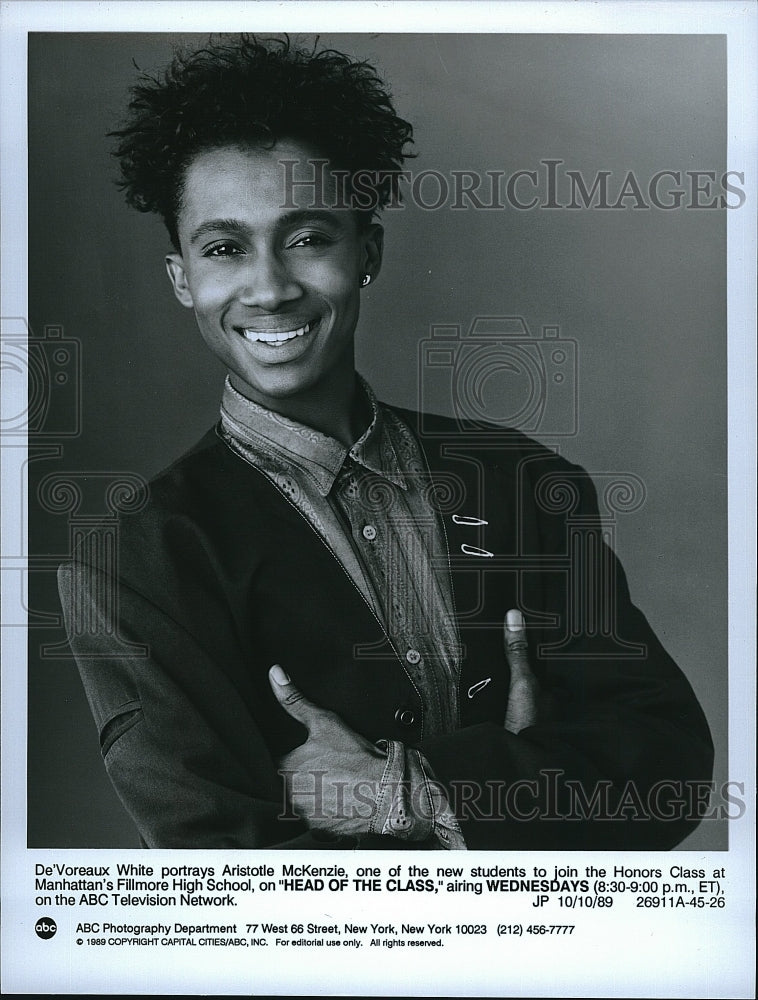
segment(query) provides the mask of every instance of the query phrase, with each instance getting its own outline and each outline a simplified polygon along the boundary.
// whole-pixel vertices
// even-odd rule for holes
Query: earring
[[[369,285],[372,279],[370,274],[365,273],[361,281],[361,287],[365,287]]]

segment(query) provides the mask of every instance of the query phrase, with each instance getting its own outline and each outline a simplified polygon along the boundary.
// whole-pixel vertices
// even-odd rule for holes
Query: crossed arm
[[[350,729],[338,716],[306,701],[292,685],[271,681],[270,708],[261,689],[246,691],[250,672],[223,668],[239,659],[232,629],[212,628],[213,645],[199,642],[195,630],[123,582],[118,591],[122,639],[139,643],[150,635],[150,656],[130,659],[115,651],[100,599],[108,592],[95,569],[71,563],[59,573],[64,607],[69,609],[68,631],[101,738],[101,748],[109,776],[147,846],[213,848],[329,848],[356,845],[343,825],[337,833],[325,807],[325,817],[307,819],[308,796],[291,796],[285,820],[281,771],[326,773],[334,790],[336,814],[355,780],[374,781],[387,766],[383,750]],[[559,821],[551,788],[537,788],[541,775],[559,775],[589,798],[604,787],[616,802],[629,782],[643,799],[657,783],[710,780],[712,751],[707,725],[688,684],[621,587],[625,632],[646,642],[650,656],[640,662],[582,659],[582,649],[570,664],[549,663],[539,686],[558,705],[545,717],[535,711],[537,687],[527,662],[523,632],[505,630],[505,651],[511,671],[509,699],[502,723],[482,723],[423,740],[416,750],[445,791],[469,849],[663,849],[676,845],[697,823],[697,815],[638,819],[633,809],[615,820]],[[459,787],[524,789],[525,798],[534,803],[533,816],[483,815],[465,801],[453,801]],[[263,726],[276,702],[309,730],[307,739],[280,759],[262,735]],[[403,844],[402,816],[397,816],[399,836],[379,836],[364,791],[355,834],[363,847],[441,846],[434,838]],[[90,627],[75,634],[71,626],[71,591],[86,595]]]
[[[287,790],[291,807],[311,829],[337,835],[361,836],[375,831],[377,826],[376,813],[385,797],[378,794],[387,775],[387,754],[347,726],[336,713],[319,707],[304,697],[280,665],[275,665],[268,671],[272,689],[281,707],[306,728],[308,736],[305,742],[284,756],[279,763],[281,771],[288,776]],[[504,647],[510,670],[510,684],[507,711],[502,725],[508,732],[516,734],[537,721],[538,685],[528,663],[523,618],[518,610],[510,610],[504,624]],[[430,803],[426,796],[411,795],[406,798],[412,811],[433,810],[435,805],[444,812],[446,802],[442,793]],[[434,821],[434,815],[408,816],[401,832],[411,832],[414,824],[419,831],[418,837],[426,835]],[[314,798],[313,785],[299,783],[297,777],[320,775],[318,803]],[[388,797],[386,809],[391,811],[392,799]]]

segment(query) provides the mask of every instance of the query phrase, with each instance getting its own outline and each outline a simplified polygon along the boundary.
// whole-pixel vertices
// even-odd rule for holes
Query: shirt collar
[[[221,406],[221,421],[226,431],[237,440],[270,458],[275,456],[286,467],[295,466],[311,478],[323,497],[329,493],[347,457],[367,469],[406,489],[401,463],[380,404],[366,381],[358,375],[359,383],[371,407],[372,419],[366,430],[350,449],[332,437],[266,408],[240,394],[226,377]]]

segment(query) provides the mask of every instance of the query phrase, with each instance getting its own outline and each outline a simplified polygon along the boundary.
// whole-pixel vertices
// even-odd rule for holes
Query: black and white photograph
[[[611,5],[552,5],[552,23],[527,4],[431,5],[425,18],[352,4],[230,5],[189,4],[187,26],[159,2],[88,20],[79,4],[47,22],[38,4],[21,44],[26,78],[3,88],[4,115],[15,92],[24,105],[26,242],[4,227],[3,284],[3,574],[4,800],[22,803],[3,827],[4,884],[18,886],[36,944],[84,965],[63,981],[14,971],[17,992],[124,992],[148,982],[158,992],[293,993],[321,990],[373,995],[417,974],[418,993],[644,995],[663,977],[666,996],[693,995],[717,960],[728,970],[706,996],[751,995],[750,837],[754,837],[754,627],[749,612],[755,441],[747,405],[754,396],[755,119],[734,76],[755,74],[755,17],[731,4],[705,4],[714,27],[685,19],[682,5],[619,5],[626,29],[610,23]],[[648,964],[574,968],[571,950],[629,935],[650,937]],[[203,957],[219,964],[218,978],[191,978]],[[520,948],[518,983],[496,970]],[[283,967],[293,948],[316,972]],[[565,982],[549,979],[549,963],[568,962]],[[660,970],[682,935],[675,973]],[[729,14],[746,29],[739,51]],[[3,168],[4,211],[14,191]],[[172,978],[170,958],[190,963]]]

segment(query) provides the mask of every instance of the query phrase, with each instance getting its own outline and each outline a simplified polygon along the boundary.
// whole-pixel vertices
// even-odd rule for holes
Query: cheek
[[[360,299],[360,292],[358,278],[354,279],[352,274],[343,270],[337,273],[332,273],[321,282],[320,291],[323,297],[331,304],[333,309],[341,313],[352,313],[357,310]]]
[[[356,255],[350,251],[332,260],[314,263],[302,275],[303,281],[314,291],[324,298],[331,301],[335,306],[344,307],[354,298],[358,298],[360,278]]]
[[[200,315],[209,315],[221,309],[230,296],[227,287],[228,282],[221,279],[217,275],[211,276],[195,273],[189,282],[189,286],[195,311]]]

